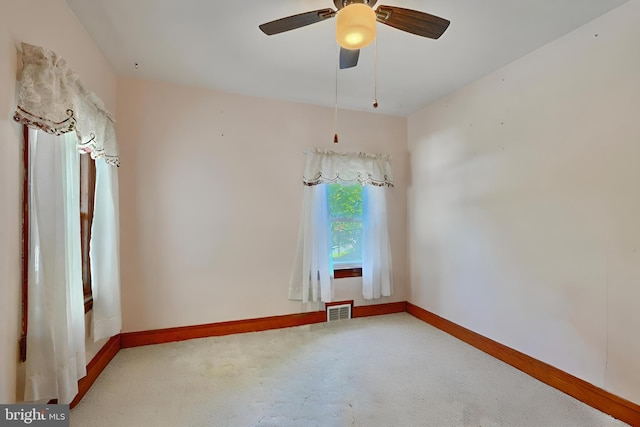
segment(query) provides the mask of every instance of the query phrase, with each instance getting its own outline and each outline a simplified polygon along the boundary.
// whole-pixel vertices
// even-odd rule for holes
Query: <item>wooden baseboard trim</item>
[[[186,340],[241,333],[254,332],[326,322],[326,311],[321,311],[314,312],[267,317],[181,327],[135,332],[121,333],[121,348],[126,348]],[[401,302],[353,307],[352,317],[362,317],[397,313],[406,311],[406,302]]]
[[[70,408],[74,408],[88,391],[101,373],[118,352],[121,348],[120,335],[113,336],[107,342],[94,357],[87,366],[87,375],[78,381],[78,393],[74,399],[70,404]]]
[[[452,322],[413,304],[407,303],[406,311],[410,314],[502,361],[543,382],[583,402],[592,407],[610,415],[633,426],[640,426],[640,406],[604,390],[559,369],[481,335]]]
[[[363,306],[359,306],[353,307],[352,313],[352,317],[356,318],[359,317],[364,317],[382,315],[406,312],[406,301],[401,301],[403,302],[398,302]]]
[[[126,333],[121,333],[121,348],[126,348],[171,342],[241,333],[254,332],[319,323],[326,321],[326,314],[323,310],[314,312],[259,318],[241,320],[172,328]]]

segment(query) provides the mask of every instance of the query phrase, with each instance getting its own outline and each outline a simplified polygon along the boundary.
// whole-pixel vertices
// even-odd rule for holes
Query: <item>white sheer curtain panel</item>
[[[383,296],[392,296],[392,275],[390,245],[388,231],[386,200],[385,188],[369,185],[363,188],[363,260],[362,267],[363,295],[364,299],[377,299]]]
[[[79,155],[75,148],[76,138],[73,134],[56,136],[29,130],[30,156],[29,244],[31,253],[29,259],[28,278],[29,282],[28,309],[30,329],[26,339],[29,351],[26,366],[25,401],[57,398],[60,403],[70,403],[78,392],[78,380],[86,374],[84,304],[82,278],[82,265],[80,241],[79,204]]]
[[[304,187],[302,220],[299,231],[298,248],[290,283],[289,300],[314,301],[330,302],[333,298],[333,269],[330,253],[331,248],[330,227],[326,187],[326,183],[351,184],[358,183],[364,186],[363,211],[363,295],[365,299],[376,299],[382,296],[390,296],[393,290],[392,282],[391,257],[388,232],[385,187],[393,187],[393,181],[389,156],[376,154],[356,153],[339,153],[314,149],[305,151],[306,159],[303,180]]]
[[[119,333],[121,329],[121,312],[119,266],[119,221],[118,170],[101,159],[95,160],[96,172],[94,212],[92,226],[90,248],[92,296],[94,300],[93,305],[92,327],[94,341],[113,336]]]
[[[333,295],[333,272],[330,261],[330,233],[326,185],[315,185],[313,186],[305,186],[303,192],[303,205],[301,222],[299,232],[298,248],[290,282],[289,299],[302,301],[304,303],[321,301],[326,302],[332,301]]]

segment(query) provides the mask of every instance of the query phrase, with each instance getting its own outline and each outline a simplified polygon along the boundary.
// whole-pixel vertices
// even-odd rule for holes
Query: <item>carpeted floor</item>
[[[71,426],[84,427],[243,426],[366,426],[483,426],[559,426],[622,426],[626,425],[558,391],[406,314],[402,313],[263,332],[211,338],[121,350],[71,415]]]

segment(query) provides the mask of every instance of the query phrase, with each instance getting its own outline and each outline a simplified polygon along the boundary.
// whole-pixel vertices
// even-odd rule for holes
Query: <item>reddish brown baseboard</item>
[[[406,311],[410,314],[502,361],[549,385],[585,403],[590,406],[608,414],[633,426],[640,426],[640,406],[595,386],[561,370],[481,335],[408,302]]]
[[[125,332],[120,335],[120,343],[122,348],[137,347],[142,345],[159,344],[176,341],[182,341],[197,338],[211,337],[249,332],[257,332],[272,329],[286,328],[324,322],[328,319],[325,311],[314,311],[309,313],[291,314],[276,316],[216,323],[210,323],[205,325],[185,326],[180,327],[137,332]],[[406,301],[392,303],[353,307],[352,317],[378,316],[382,314],[401,313],[406,311]]]
[[[406,301],[401,301],[403,302],[398,302],[382,304],[378,304],[365,306],[359,306],[353,307],[352,317],[356,318],[359,317],[363,317],[381,315],[392,314],[397,313],[406,312]]]
[[[100,374],[108,364],[115,356],[121,348],[120,339],[120,335],[116,335],[108,340],[87,366],[87,375],[78,381],[78,393],[70,405],[71,408],[75,407],[82,398],[88,391]]]
[[[314,312],[232,321],[190,326],[126,333],[121,333],[121,348],[126,348],[186,340],[191,339],[250,332],[254,332],[326,322],[326,311],[320,311]],[[397,313],[406,311],[406,302],[401,302],[353,307],[352,317],[362,317]]]
[[[200,325],[170,328],[137,332],[121,333],[121,348],[125,348],[200,338],[250,332],[254,332],[319,323],[326,321],[326,315],[324,311],[313,312],[269,317],[223,322]]]

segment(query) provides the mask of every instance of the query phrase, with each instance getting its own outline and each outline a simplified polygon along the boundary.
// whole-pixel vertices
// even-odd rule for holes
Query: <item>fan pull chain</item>
[[[339,59],[340,47],[338,46],[336,58],[335,75],[335,96],[334,119],[334,129],[335,131],[333,140],[334,144],[338,144],[339,140],[338,135],[338,77]]]
[[[377,37],[376,37],[374,41],[374,97],[373,106],[374,108],[378,108],[377,94],[377,72],[378,58]]]

